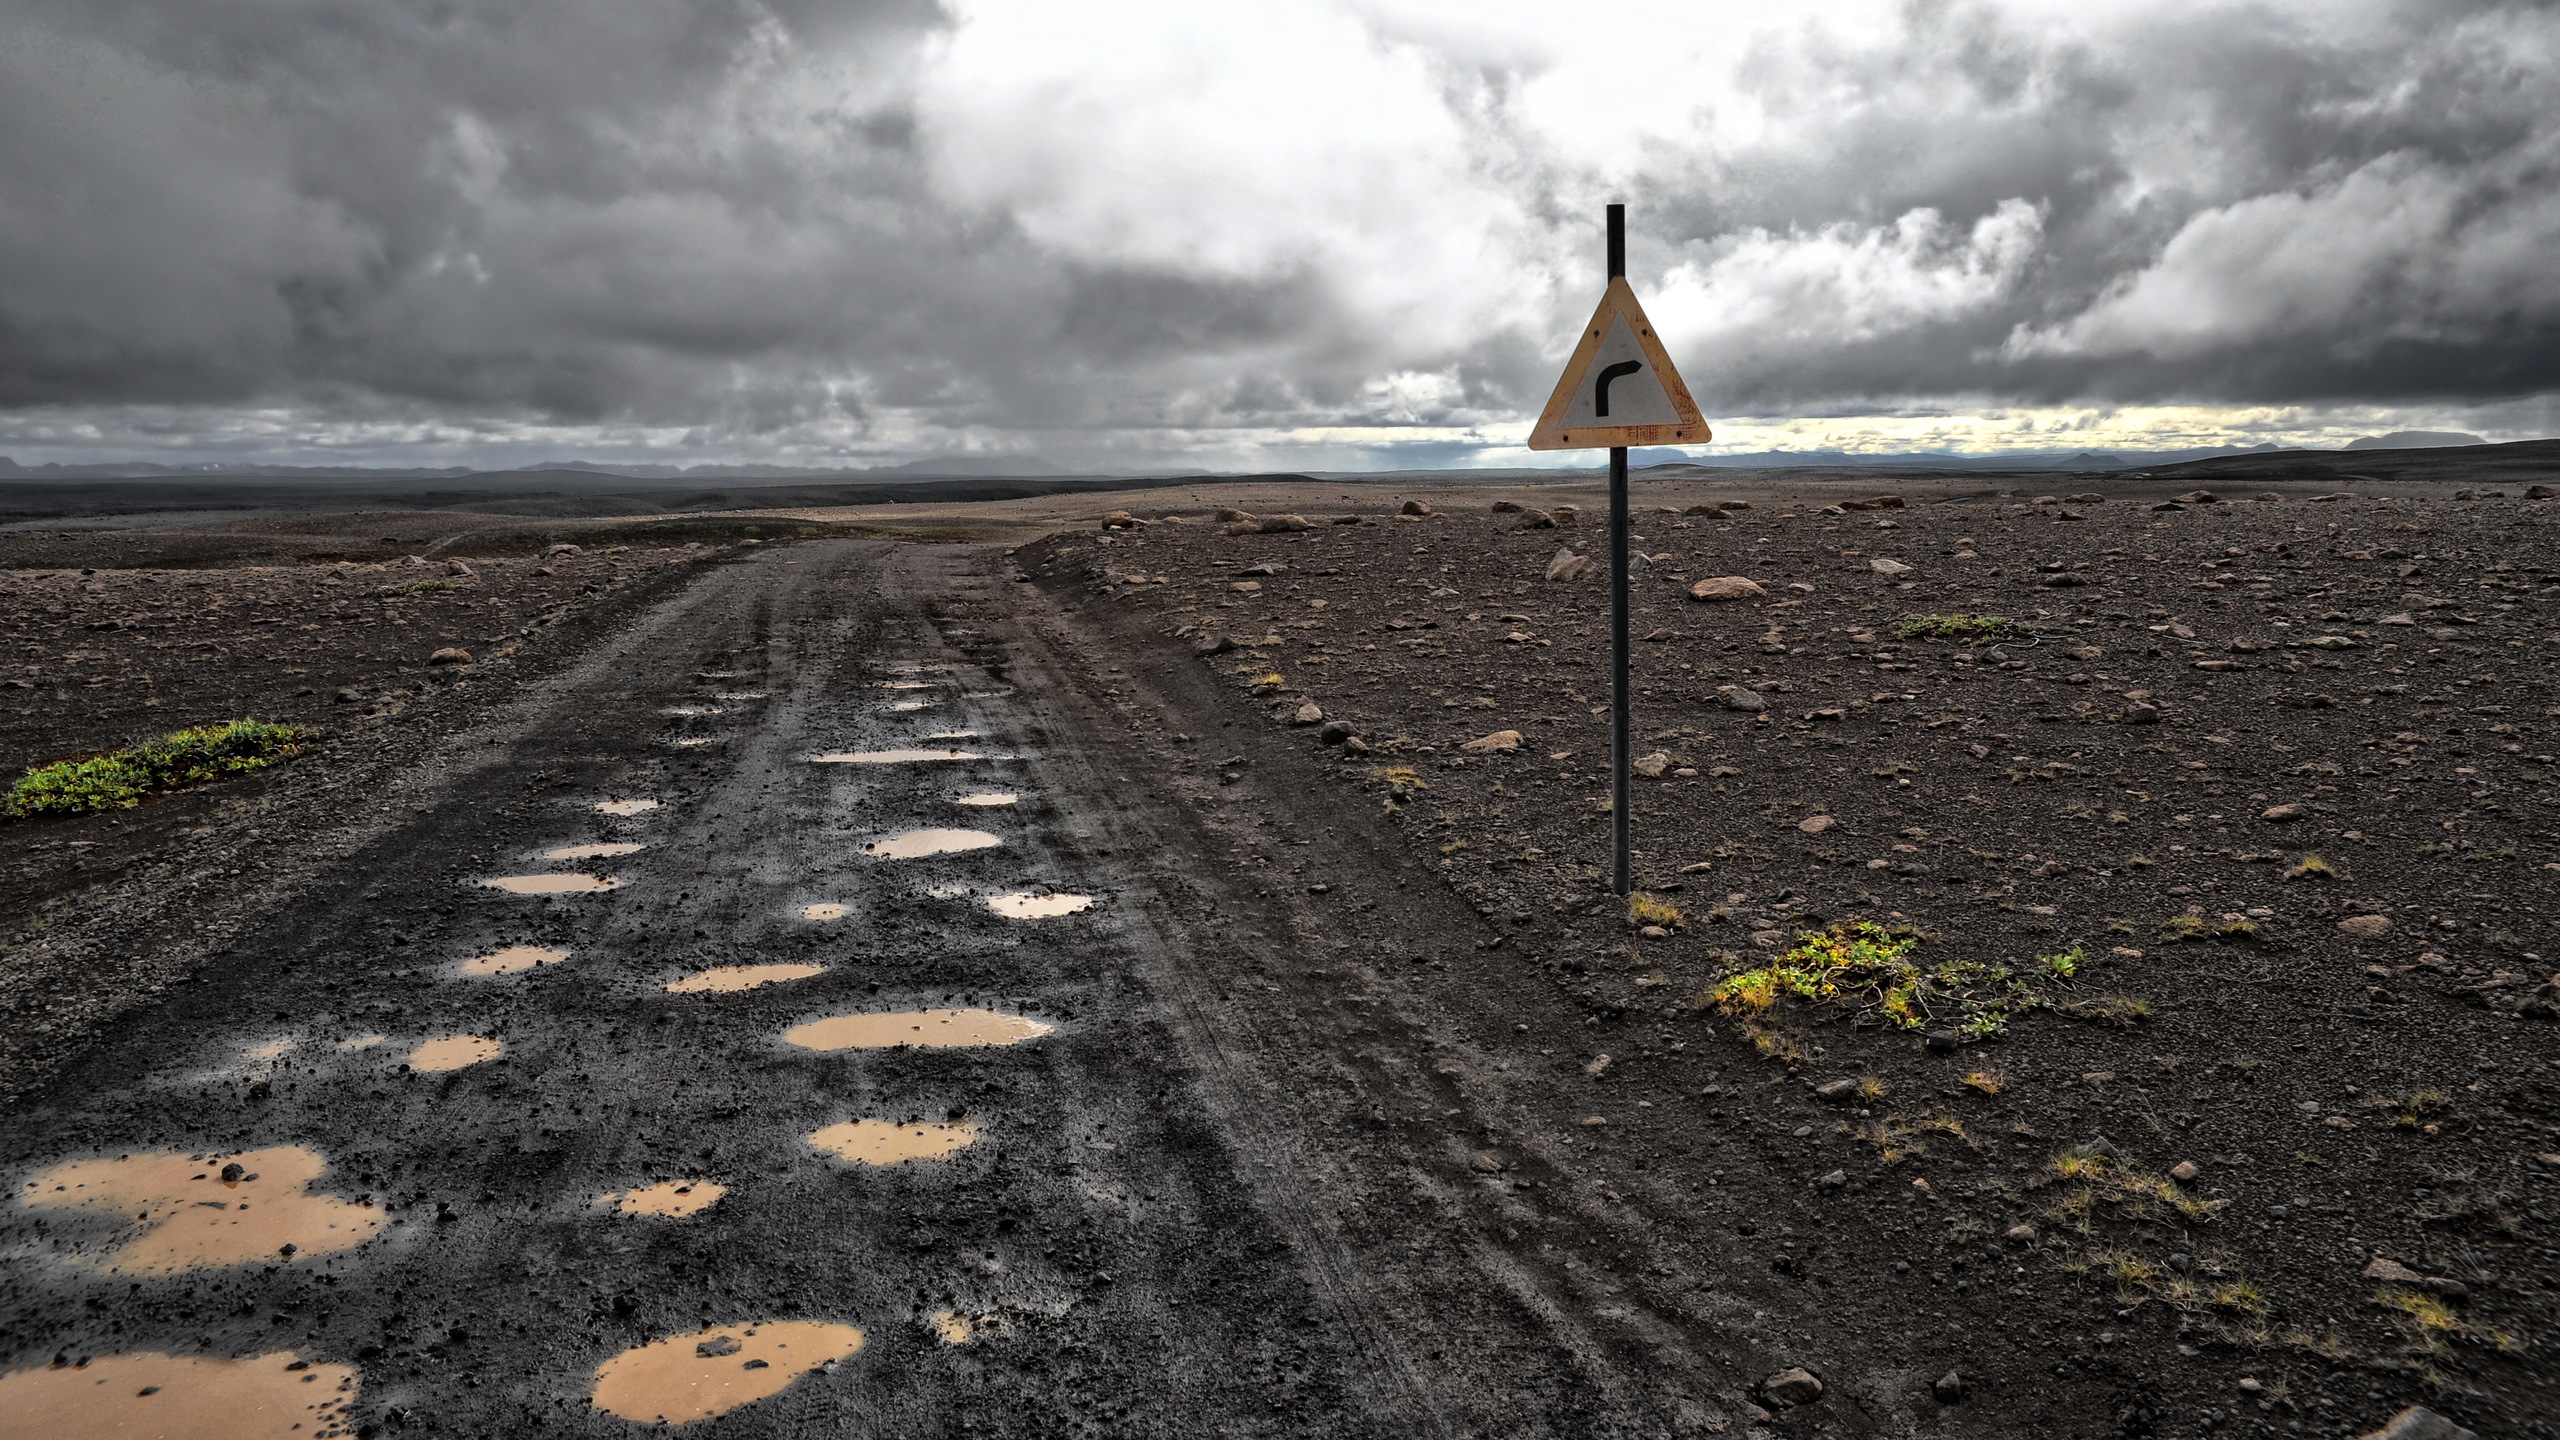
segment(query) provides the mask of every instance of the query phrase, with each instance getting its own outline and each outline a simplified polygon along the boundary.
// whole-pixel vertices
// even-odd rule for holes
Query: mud
[[[799,1048],[822,1051],[903,1047],[930,1049],[1010,1046],[1053,1033],[1056,1026],[1022,1016],[982,1010],[926,1010],[909,1012],[869,1013],[834,1016],[797,1025],[783,1033],[785,1042]]]
[[[953,802],[960,805],[976,807],[1005,807],[1017,804],[1020,796],[1012,792],[979,792],[959,797]]]
[[[278,1147],[232,1154],[151,1153],[67,1162],[44,1170],[21,1185],[18,1199],[25,1208],[115,1217],[121,1228],[92,1249],[78,1251],[79,1261],[113,1275],[155,1277],[248,1264],[307,1260],[349,1249],[373,1237],[385,1222],[378,1208],[311,1189],[330,1167],[321,1155],[300,1147]]]
[[[419,1073],[441,1073],[466,1068],[497,1058],[505,1050],[502,1042],[493,1038],[466,1034],[458,1034],[429,1039],[414,1047],[408,1054],[404,1062],[411,1071]]]
[[[801,919],[817,922],[838,920],[846,917],[850,913],[850,907],[841,903],[823,902],[803,905],[796,912]]]
[[[1097,901],[1091,896],[1061,893],[1026,893],[1001,894],[987,897],[985,903],[994,912],[1007,918],[1020,920],[1056,918],[1076,914],[1091,909]]]
[[[460,965],[460,973],[467,976],[484,976],[512,974],[562,962],[570,958],[568,950],[518,944],[468,959]]]
[[[516,895],[541,896],[598,893],[620,888],[620,878],[579,873],[552,873],[500,877],[483,880],[482,885]]]
[[[827,752],[810,757],[815,764],[898,764],[977,760],[989,758],[980,753],[954,749],[899,748],[864,752]]]
[[[912,859],[999,847],[1003,842],[1000,838],[988,832],[964,829],[924,829],[906,832],[863,846],[863,854],[884,859]]]
[[[591,808],[598,812],[611,816],[628,818],[660,809],[663,802],[653,799],[621,799],[593,803]]]
[[[981,1131],[974,1122],[908,1123],[861,1119],[826,1127],[808,1136],[810,1147],[849,1163],[886,1167],[910,1161],[940,1159],[976,1143]]]
[[[769,985],[807,978],[825,973],[826,966],[804,963],[777,963],[763,965],[718,967],[682,977],[665,984],[666,992],[679,994],[738,993]]]
[[[686,1218],[710,1209],[727,1194],[727,1187],[708,1180],[663,1181],[605,1196],[619,1214],[660,1218]]]
[[[600,842],[561,847],[540,852],[540,858],[557,861],[613,858],[634,854],[648,847],[641,842]]]
[[[289,1350],[230,1359],[146,1352],[108,1355],[0,1375],[0,1432],[27,1440],[303,1440],[346,1432],[337,1428],[357,1397],[357,1369],[345,1364],[308,1362]]]
[[[717,1327],[670,1337],[623,1352],[598,1367],[591,1401],[595,1408],[629,1421],[683,1425],[714,1417],[783,1392],[811,1371],[858,1354],[866,1342],[863,1332],[854,1326],[824,1322],[766,1320],[751,1324]]]

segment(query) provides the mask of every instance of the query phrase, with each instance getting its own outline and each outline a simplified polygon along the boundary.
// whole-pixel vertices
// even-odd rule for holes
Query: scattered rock
[[[1824,1385],[1813,1373],[1801,1368],[1790,1368],[1769,1376],[1760,1387],[1761,1395],[1769,1402],[1784,1406],[1801,1406],[1819,1400],[1824,1392]]]
[[[1237,569],[1233,573],[1236,578],[1265,578],[1274,577],[1285,571],[1288,567],[1285,562],[1271,561],[1263,561]]]
[[[1511,753],[1520,750],[1523,737],[1519,731],[1506,729],[1489,734],[1461,745],[1463,751],[1473,754]]]
[[[582,553],[582,546],[570,543],[556,543],[545,548],[541,556],[546,559],[564,556],[576,555]]]
[[[460,559],[449,559],[445,567],[447,575],[456,578],[473,578],[476,574],[469,565]]]
[[[1471,1166],[1477,1173],[1488,1174],[1500,1174],[1505,1168],[1497,1157],[1489,1153],[1478,1153],[1471,1161]]]
[[[1906,509],[1906,501],[1901,495],[1884,495],[1861,501],[1856,500],[1840,502],[1839,508],[1845,511],[1866,511],[1884,509]]]
[[[1869,568],[1875,573],[1886,576],[1898,576],[1912,573],[1914,567],[1902,562],[1887,558],[1874,558],[1869,561]]]
[[[1817,1098],[1834,1102],[1846,1102],[1857,1097],[1860,1082],[1853,1078],[1840,1078],[1816,1086],[1813,1092]]]
[[[2398,1413],[2381,1428],[2365,1435],[2359,1440],[2479,1440],[2477,1433],[2461,1426],[2423,1406],[2411,1406]]]
[[[1300,705],[1291,718],[1291,723],[1301,726],[1317,725],[1323,722],[1325,718],[1323,710],[1315,703],[1311,701]]]
[[[1231,637],[1224,635],[1204,635],[1194,642],[1194,654],[1202,658],[1228,653],[1236,647]]]
[[[2022,1223],[2011,1227],[2003,1233],[2003,1239],[2012,1243],[2023,1244],[2033,1244],[2038,1238],[2038,1232],[2032,1224]]]
[[[2202,1175],[2202,1169],[2191,1160],[2181,1160],[2168,1171],[2172,1178],[2182,1183],[2191,1183]]]
[[[2265,821],[2274,822],[2287,822],[2301,819],[2306,812],[2301,804],[2284,803],[2271,806],[2262,811],[2260,818]]]
[[[1337,719],[1325,722],[1318,733],[1319,742],[1328,745],[1339,745],[1351,739],[1355,733],[1353,727],[1343,721]]]
[[[1810,835],[1819,835],[1834,827],[1837,823],[1836,818],[1829,815],[1815,815],[1798,822],[1796,827],[1800,832]]]
[[[1967,1386],[1959,1372],[1951,1370],[1932,1383],[1932,1395],[1940,1404],[1951,1405],[1963,1402],[1967,1396]]]
[[[1631,763],[1631,768],[1635,773],[1650,778],[1658,778],[1669,768],[1670,758],[1667,753],[1656,752],[1634,759]]]
[[[1836,1169],[1818,1178],[1816,1182],[1817,1188],[1824,1191],[1836,1191],[1845,1187],[1848,1178],[1845,1171]]]
[[[1763,598],[1767,593],[1761,585],[1745,577],[1725,576],[1702,579],[1693,584],[1687,592],[1692,601],[1713,602]]]
[[[1735,685],[1718,686],[1721,701],[1727,709],[1749,712],[1764,712],[1767,707],[1765,699],[1754,691]]]
[[[468,650],[457,647],[444,647],[431,653],[426,662],[429,666],[464,665],[472,663],[473,657]]]
[[[2340,921],[2337,928],[2348,935],[2360,938],[2379,938],[2391,928],[2392,921],[2386,916],[2370,914],[2352,916]]]
[[[1591,560],[1587,557],[1578,555],[1567,549],[1560,549],[1546,567],[1544,578],[1552,582],[1562,582],[1580,579],[1591,570]]]

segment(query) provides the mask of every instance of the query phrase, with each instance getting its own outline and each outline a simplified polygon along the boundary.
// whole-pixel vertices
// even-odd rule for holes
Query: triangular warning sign
[[[1709,442],[1713,435],[1663,349],[1654,330],[1623,276],[1612,279],[1529,439],[1530,450],[1551,450]]]

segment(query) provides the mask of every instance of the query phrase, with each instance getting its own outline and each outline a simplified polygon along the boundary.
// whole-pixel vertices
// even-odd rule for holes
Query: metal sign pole
[[[1610,449],[1611,601],[1612,691],[1612,819],[1615,893],[1631,894],[1631,742],[1628,448],[1621,446]],[[1625,274],[1625,205],[1613,202],[1606,207],[1608,280],[1615,281]]]

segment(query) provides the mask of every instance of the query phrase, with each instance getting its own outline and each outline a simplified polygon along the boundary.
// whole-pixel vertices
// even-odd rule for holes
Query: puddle
[[[690,747],[705,746],[717,743],[716,737],[687,737],[673,740],[672,744],[679,747]]]
[[[957,664],[949,662],[890,662],[881,667],[888,672],[894,674],[944,673],[955,671],[960,668]]]
[[[573,872],[509,876],[483,880],[482,885],[518,895],[549,895],[597,893],[619,888],[621,881],[617,878]]]
[[[598,1409],[630,1421],[680,1425],[711,1418],[786,1390],[804,1373],[859,1353],[866,1340],[861,1329],[848,1325],[809,1321],[762,1321],[671,1336],[618,1354],[597,1367],[591,1403]]]
[[[811,977],[825,972],[825,966],[803,963],[778,963],[761,965],[721,967],[701,971],[667,983],[664,988],[667,992],[681,994],[742,992],[766,985]]]
[[[1076,894],[1037,894],[1022,892],[987,897],[986,904],[1000,915],[1017,919],[1052,918],[1077,913],[1091,908],[1095,903],[1094,897]]]
[[[976,894],[974,887],[956,882],[947,882],[928,887],[926,893],[929,898],[938,899],[956,899]]]
[[[650,799],[627,799],[597,802],[591,807],[600,813],[622,817],[634,816],[661,808],[661,802]]]
[[[664,1218],[684,1218],[707,1210],[725,1196],[728,1187],[706,1180],[669,1181],[609,1194],[602,1199],[612,1204],[618,1214]]]
[[[389,1036],[376,1032],[356,1036],[340,1041],[337,1048],[342,1051],[353,1052],[372,1048],[386,1042]]]
[[[879,682],[879,688],[894,690],[920,690],[932,688],[927,682],[915,681],[885,681]]]
[[[231,1359],[146,1352],[96,1357],[81,1365],[27,1369],[0,1377],[0,1407],[9,1434],[59,1440],[309,1440],[311,1436],[353,1433],[343,1417],[355,1398],[358,1375],[353,1366],[322,1362],[307,1363],[290,1350]]]
[[[747,702],[760,701],[770,698],[769,692],[757,691],[733,691],[731,692],[717,692],[713,698],[727,702]]]
[[[661,713],[669,716],[680,717],[698,717],[713,716],[725,713],[721,708],[715,706],[681,705],[664,708]]]
[[[984,1010],[933,1009],[924,1011],[864,1013],[828,1017],[799,1025],[784,1033],[787,1044],[820,1051],[901,1047],[938,1048],[1007,1046],[1052,1033],[1055,1026],[1025,1017]]]
[[[411,1071],[419,1073],[441,1073],[465,1068],[497,1057],[503,1050],[503,1044],[494,1038],[465,1034],[457,1034],[435,1038],[422,1042],[409,1053],[405,1062]]]
[[[919,699],[894,701],[883,708],[887,711],[894,713],[903,713],[919,711],[927,707],[933,702]]]
[[[465,976],[484,976],[516,973],[564,961],[569,957],[569,951],[535,946],[519,945],[464,961],[459,969]]]
[[[999,837],[984,831],[965,829],[922,829],[899,834],[864,846],[863,853],[877,858],[908,859],[994,848],[1002,844]]]
[[[813,1148],[850,1163],[884,1166],[919,1160],[937,1160],[975,1143],[981,1131],[973,1122],[900,1124],[876,1119],[861,1119],[826,1127],[806,1137]]]
[[[947,1345],[957,1346],[968,1343],[974,1337],[974,1326],[969,1318],[951,1310],[943,1309],[931,1313],[927,1318],[927,1323],[941,1342]]]
[[[540,858],[555,861],[611,858],[633,854],[647,847],[641,842],[603,842],[561,847],[541,852]]]
[[[850,913],[850,906],[836,903],[815,903],[799,907],[798,913],[801,919],[813,921],[830,921],[843,918]]]
[[[978,760],[986,757],[976,752],[953,749],[904,748],[875,751],[845,752],[828,752],[811,757],[814,763],[843,764],[883,764]]]
[[[376,1207],[307,1191],[327,1168],[327,1160],[309,1148],[288,1146],[228,1155],[157,1152],[60,1164],[25,1182],[19,1193],[21,1202],[32,1207],[96,1210],[123,1216],[140,1231],[118,1245],[82,1258],[112,1274],[165,1275],[258,1262],[279,1263],[348,1249],[372,1237],[385,1222]]]
[[[248,1059],[254,1062],[272,1062],[293,1051],[299,1042],[291,1038],[279,1038],[249,1047],[246,1053]]]
[[[933,733],[922,738],[929,740],[955,740],[983,738],[982,733],[972,730],[961,729]]]
[[[954,802],[961,805],[980,807],[1000,807],[1016,805],[1019,796],[1012,792],[979,792],[960,797]]]

